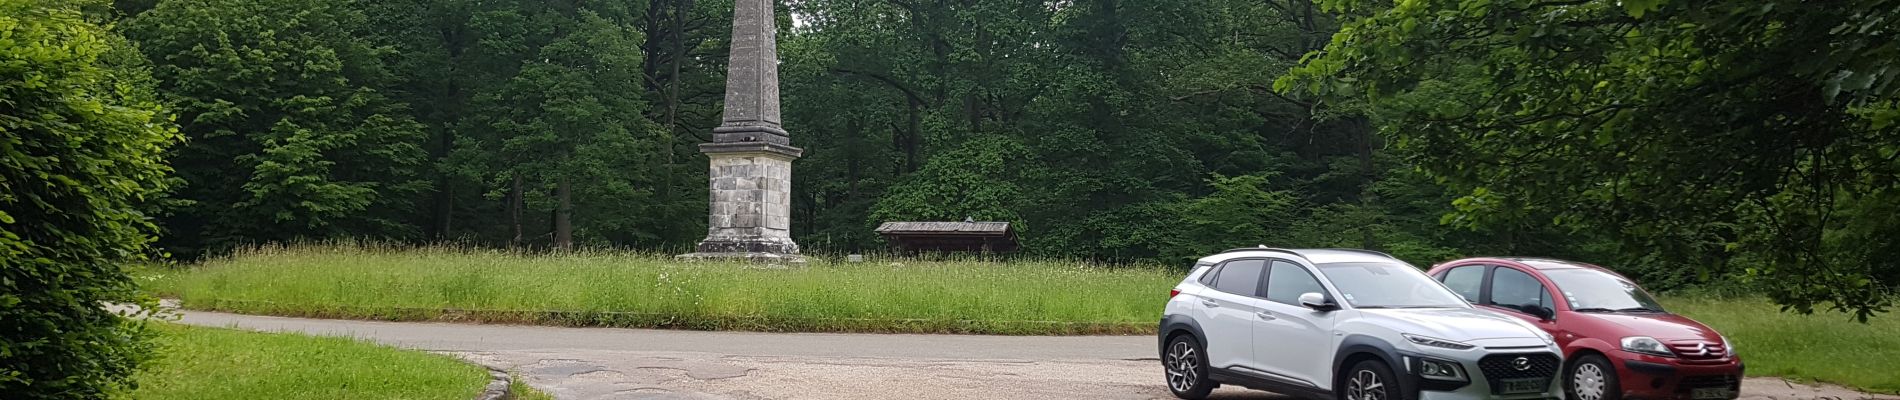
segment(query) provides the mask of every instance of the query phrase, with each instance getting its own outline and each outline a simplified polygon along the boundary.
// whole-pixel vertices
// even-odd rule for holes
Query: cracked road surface
[[[1031,337],[980,336],[715,332],[324,320],[181,311],[180,322],[196,325],[357,337],[397,346],[454,355],[486,366],[513,372],[535,387],[562,399],[1168,399],[1153,336]],[[1791,384],[1775,378],[1749,378],[1743,386],[1744,399],[1870,398],[1863,394],[1838,388]],[[1221,387],[1215,399],[1280,399],[1285,397],[1263,392]]]

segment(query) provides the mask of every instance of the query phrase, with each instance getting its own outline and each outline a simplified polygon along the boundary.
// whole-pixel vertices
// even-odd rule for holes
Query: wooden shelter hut
[[[920,252],[961,252],[1006,253],[1018,250],[1019,244],[1009,222],[978,222],[967,219],[963,222],[885,222],[875,230],[898,252],[908,254]]]

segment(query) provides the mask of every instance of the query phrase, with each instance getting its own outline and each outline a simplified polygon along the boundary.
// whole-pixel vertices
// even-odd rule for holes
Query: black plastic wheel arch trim
[[[1197,321],[1185,315],[1171,315],[1163,318],[1160,322],[1158,332],[1158,355],[1165,360],[1169,338],[1175,334],[1184,332],[1194,337],[1197,342],[1201,344],[1203,352],[1207,346],[1206,337]]]
[[[1420,382],[1421,378],[1406,365],[1402,354],[1391,344],[1379,338],[1361,334],[1354,334],[1346,337],[1341,341],[1333,362],[1334,386],[1338,386],[1339,378],[1350,365],[1342,365],[1349,357],[1359,354],[1367,354],[1375,357],[1386,364],[1398,377],[1397,382],[1402,393],[1406,394],[1405,398],[1417,399],[1421,386]]]

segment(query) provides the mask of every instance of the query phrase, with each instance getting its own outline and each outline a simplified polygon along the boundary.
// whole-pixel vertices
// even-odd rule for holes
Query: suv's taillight
[[[1180,293],[1180,289],[1171,289],[1170,292],[1169,298],[1170,298],[1174,297]]]

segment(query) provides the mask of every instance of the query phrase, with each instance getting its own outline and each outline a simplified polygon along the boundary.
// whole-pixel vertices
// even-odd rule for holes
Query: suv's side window
[[[1267,300],[1290,305],[1299,306],[1299,296],[1305,293],[1325,293],[1324,288],[1313,275],[1300,266],[1286,261],[1274,260],[1271,265],[1266,293]]]
[[[1214,284],[1215,289],[1224,292],[1248,296],[1257,296],[1259,292],[1259,285],[1265,265],[1265,260],[1236,260],[1228,262],[1221,266]]]
[[[1457,267],[1451,269],[1442,276],[1442,281],[1445,285],[1464,298],[1469,302],[1477,302],[1480,297],[1485,266],[1479,265]]]
[[[1512,268],[1500,267],[1494,270],[1492,279],[1490,297],[1490,304],[1501,307],[1522,311],[1529,313],[1535,309],[1551,307],[1550,297],[1540,282],[1528,274]]]

